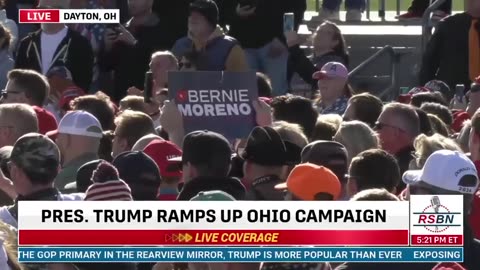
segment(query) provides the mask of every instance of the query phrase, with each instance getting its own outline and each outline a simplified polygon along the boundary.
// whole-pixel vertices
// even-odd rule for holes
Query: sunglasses
[[[188,68],[186,69],[192,68],[193,65],[191,63],[187,62],[181,62],[179,63],[179,67],[180,69],[184,68]]]
[[[379,122],[376,122],[374,128],[374,130],[378,131],[383,129],[383,128],[387,127],[399,130],[400,131],[404,132],[404,130],[400,128],[393,125],[391,125]]]
[[[4,88],[0,93],[0,97],[3,99],[7,99],[9,94],[19,94],[22,92],[18,91],[9,91],[7,92]]]

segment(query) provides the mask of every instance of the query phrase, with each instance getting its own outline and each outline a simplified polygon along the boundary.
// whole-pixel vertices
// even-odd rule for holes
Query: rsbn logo
[[[417,223],[412,226],[422,226],[430,232],[437,233],[441,233],[446,231],[449,227],[460,226],[462,225],[454,223],[456,215],[461,215],[461,212],[452,212],[445,206],[441,202],[438,196],[432,196],[430,205],[424,208],[423,212],[417,212],[412,214],[418,215]]]

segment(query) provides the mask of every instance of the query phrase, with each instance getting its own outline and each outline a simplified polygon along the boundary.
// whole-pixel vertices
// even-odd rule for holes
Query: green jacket
[[[71,191],[72,190],[66,190],[65,187],[68,183],[76,181],[77,173],[78,169],[86,163],[98,159],[98,153],[86,153],[78,157],[65,164],[60,172],[55,179],[54,183],[55,187],[63,193],[76,192],[75,190]]]

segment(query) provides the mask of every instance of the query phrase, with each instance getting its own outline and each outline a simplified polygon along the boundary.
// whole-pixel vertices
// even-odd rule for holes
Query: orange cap
[[[305,163],[296,166],[291,172],[286,182],[275,186],[276,189],[286,189],[301,200],[310,201],[315,200],[315,195],[319,193],[327,193],[332,195],[335,201],[339,197],[341,190],[341,183],[333,172],[327,168],[310,163]]]

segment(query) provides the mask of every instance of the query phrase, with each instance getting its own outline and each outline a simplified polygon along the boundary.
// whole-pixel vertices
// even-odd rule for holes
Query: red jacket
[[[43,134],[47,134],[47,132],[55,130],[59,127],[56,120],[52,113],[51,113],[43,108],[36,106],[32,106],[37,116],[38,121],[39,133]]]

